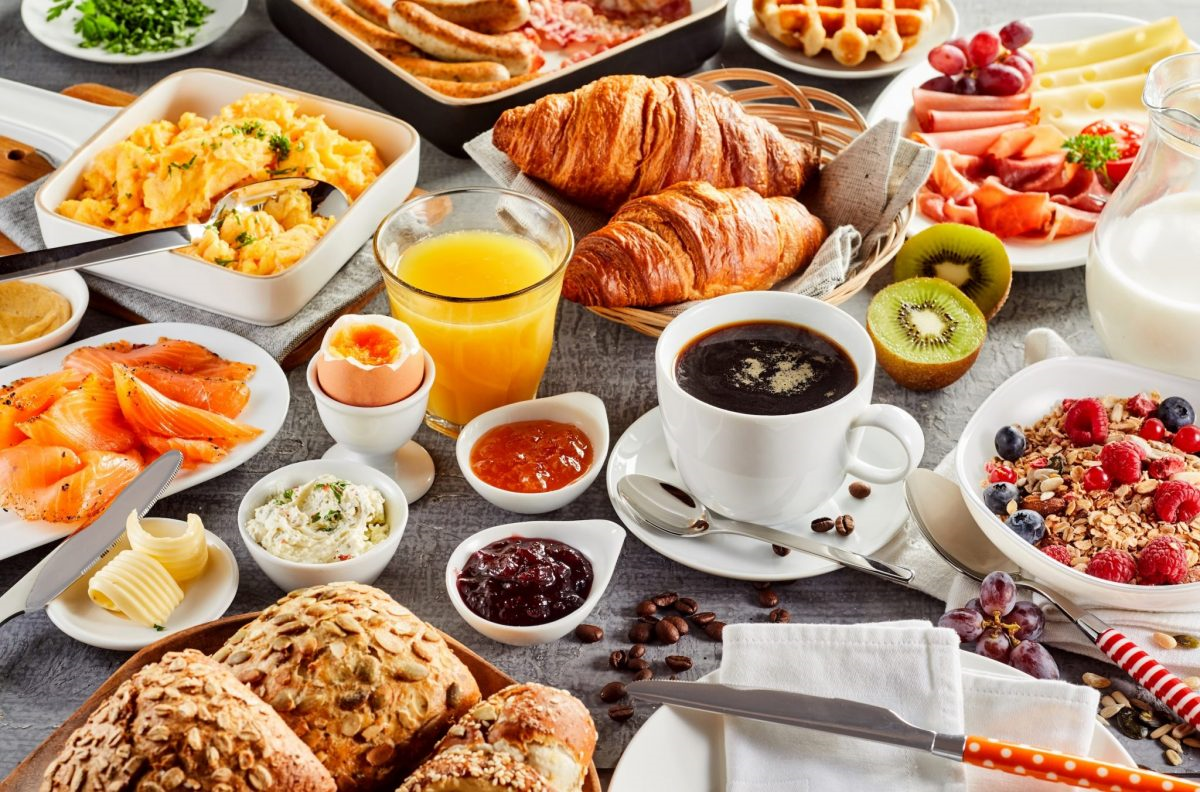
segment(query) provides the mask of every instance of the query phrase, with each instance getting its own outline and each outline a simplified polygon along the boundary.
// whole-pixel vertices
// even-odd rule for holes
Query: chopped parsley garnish
[[[1116,139],[1110,135],[1099,135],[1081,134],[1067,139],[1063,146],[1067,151],[1066,157],[1068,162],[1082,164],[1086,169],[1096,171],[1103,171],[1107,162],[1121,158]]]
[[[264,130],[260,121],[247,121],[236,128],[243,134],[261,139],[266,138],[266,131]]]
[[[219,257],[215,259],[213,263],[223,267],[227,267],[235,262],[236,259],[232,258],[223,258]]]
[[[213,9],[198,0],[81,0],[77,5],[80,16],[75,20],[73,30],[82,37],[79,46],[83,48],[100,48],[112,53],[131,55],[147,52],[169,51],[190,45],[199,29]],[[74,0],[61,0],[51,6],[47,13],[46,21],[54,21],[73,5]]]
[[[244,247],[256,242],[256,237],[252,236],[248,231],[242,231],[235,239],[235,241],[239,247]]]
[[[193,154],[191,158],[187,162],[181,163],[173,162],[168,165],[168,172],[176,169],[183,170],[190,170],[196,162],[197,155]]]
[[[293,499],[294,495],[294,490],[290,488],[285,490],[273,500],[276,505],[285,505]]]
[[[270,135],[269,146],[277,155],[277,161],[281,162],[289,156],[291,151],[291,145],[289,139],[285,136],[281,134]]]
[[[154,624],[153,627],[154,630],[161,632],[165,630],[164,626],[159,624]]]
[[[267,171],[270,176],[278,176],[288,174],[293,172],[297,169],[294,167],[287,167],[289,168],[276,169],[272,169],[268,168]]]

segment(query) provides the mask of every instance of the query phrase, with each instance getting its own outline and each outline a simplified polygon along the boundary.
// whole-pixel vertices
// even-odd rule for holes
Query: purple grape
[[[939,92],[952,93],[955,91],[955,82],[951,77],[944,75],[939,75],[926,81],[920,86],[921,89]]]
[[[933,68],[944,75],[953,76],[961,73],[967,68],[967,59],[962,50],[954,46],[943,44],[932,49],[928,55],[928,61]]]
[[[1024,50],[1019,49],[1009,52],[1006,60],[1022,60],[1030,67],[1031,73],[1036,69],[1036,66],[1033,58],[1034,57]]]
[[[1059,680],[1059,670],[1056,663],[1050,654],[1041,644],[1034,641],[1023,641],[1010,652],[1008,662],[1012,667],[1038,679]]]
[[[954,87],[954,93],[962,95],[973,95],[978,93],[978,87],[976,79],[970,76],[962,76],[956,80]]]
[[[994,62],[999,55],[1001,42],[996,33],[985,30],[975,34],[970,41],[968,47],[968,55],[973,66],[983,67]]]
[[[1035,641],[1041,638],[1044,629],[1045,617],[1041,609],[1034,603],[1027,601],[1018,601],[1012,609],[1001,619],[1004,624],[1016,624],[1020,629],[1012,635],[1018,640],[1025,641]]]
[[[1007,573],[996,571],[986,576],[981,584],[979,598],[986,614],[1006,614],[1012,609],[1016,602],[1016,587],[1012,579]]]
[[[973,609],[985,616],[989,615],[984,610],[978,597],[969,600],[963,607],[969,609]]]
[[[960,37],[945,42],[946,45],[958,48],[966,56],[968,53],[969,44],[966,38]]]
[[[953,629],[958,635],[961,642],[968,642],[976,640],[983,633],[983,617],[977,610],[965,608],[958,608],[947,612],[938,620],[938,626]]]
[[[1025,60],[1018,57],[1014,57],[1010,54],[1003,62],[1004,65],[1014,69],[1022,73],[1024,80],[1021,90],[1026,90],[1031,86],[1034,72],[1033,67]]]
[[[999,37],[1004,47],[1009,50],[1016,50],[1028,44],[1033,39],[1033,32],[1030,26],[1021,20],[1014,20],[1006,25],[1000,30]]]
[[[1007,662],[1011,648],[1011,643],[1006,633],[998,628],[988,628],[976,642],[975,650],[977,654],[1001,662]]]
[[[1025,84],[1025,75],[1014,67],[999,63],[990,63],[979,70],[977,80],[979,89],[982,93],[993,96],[1007,96],[1020,93]]]

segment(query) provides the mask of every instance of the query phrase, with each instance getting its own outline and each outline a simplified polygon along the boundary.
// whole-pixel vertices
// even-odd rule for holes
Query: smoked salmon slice
[[[47,486],[80,469],[83,463],[77,454],[69,448],[46,446],[28,440],[22,443],[0,451],[0,504],[7,508],[11,506],[10,499],[14,494]]]
[[[152,387],[164,396],[187,405],[219,413],[230,418],[236,418],[248,403],[251,391],[245,382],[235,379],[197,376],[176,371],[157,365],[138,366],[132,370],[133,376]]]
[[[0,389],[0,448],[6,448],[24,442],[27,437],[16,425],[40,414],[69,390],[81,384],[84,376],[74,371],[66,370],[19,381]]]
[[[194,407],[169,398],[134,376],[132,368],[115,362],[113,368],[117,399],[126,420],[143,435],[158,435],[173,438],[200,439],[228,448],[259,436],[261,430],[214,412]]]
[[[154,344],[144,345],[133,345],[126,342],[119,342],[98,347],[85,347],[74,350],[64,359],[64,366],[108,378],[112,377],[111,364],[118,363],[133,367],[148,365],[156,365],[183,373],[206,377],[233,379],[243,381],[253,376],[255,369],[253,365],[224,359],[197,343],[174,339],[163,338]]]
[[[76,456],[68,449],[28,444],[23,444],[0,452],[0,491],[3,495],[3,505],[26,519],[72,524],[89,522],[103,512],[120,491],[132,481],[142,469],[140,456],[100,451],[88,451]],[[21,481],[21,488],[6,486],[6,481]],[[40,486],[29,486],[32,481],[49,480]]]
[[[30,438],[42,445],[67,447],[77,452],[94,450],[116,452],[126,451],[137,446],[138,438],[123,416],[113,385],[94,375],[88,375],[80,387],[65,394],[38,416],[17,424],[17,428]]]
[[[143,444],[153,453],[155,458],[171,450],[176,450],[182,453],[184,457],[183,467],[188,470],[201,464],[218,462],[227,456],[228,451],[220,446],[207,440],[176,438],[172,438],[154,435],[145,435],[142,439]]]

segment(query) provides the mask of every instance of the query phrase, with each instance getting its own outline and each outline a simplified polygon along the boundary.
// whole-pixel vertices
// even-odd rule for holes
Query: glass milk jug
[[[1149,128],[1141,149],[1127,175],[1105,206],[1092,236],[1086,272],[1086,290],[1092,325],[1112,358],[1193,378],[1200,378],[1200,53],[1187,53],[1166,58],[1151,68],[1142,97],[1150,116]]]

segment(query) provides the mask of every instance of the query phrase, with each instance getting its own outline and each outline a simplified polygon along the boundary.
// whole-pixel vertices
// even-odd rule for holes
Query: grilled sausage
[[[390,56],[389,60],[400,68],[416,77],[458,83],[480,83],[507,80],[510,76],[509,72],[502,64],[490,61],[477,61],[452,63],[408,56]]]
[[[537,71],[545,60],[534,42],[520,34],[490,35],[469,30],[457,24],[444,20],[410,0],[397,0],[389,13],[389,25],[392,31],[413,46],[438,59],[457,62],[470,61],[494,61],[503,64],[514,77]]]
[[[421,81],[434,90],[447,96],[455,98],[476,98],[488,96],[527,82],[540,76],[536,74],[526,74],[505,80],[486,82],[456,82],[420,77]]]
[[[344,30],[373,48],[387,55],[414,55],[414,49],[407,41],[394,33],[371,22],[352,11],[339,0],[312,0],[318,10]]]
[[[412,0],[419,5],[442,19],[452,22],[472,30],[484,33],[501,33],[515,30],[526,22],[530,15],[529,0]],[[364,2],[379,2],[379,0],[360,0]]]

